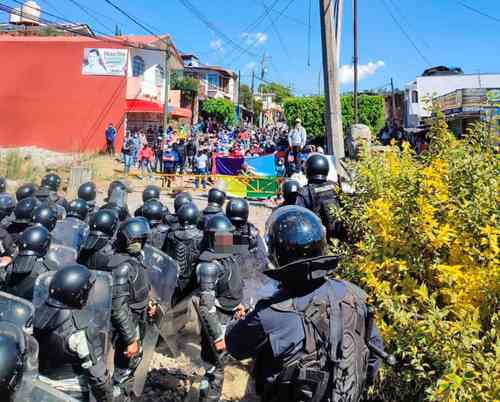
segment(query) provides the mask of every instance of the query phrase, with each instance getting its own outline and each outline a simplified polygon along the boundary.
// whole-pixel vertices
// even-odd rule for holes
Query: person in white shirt
[[[301,119],[297,118],[295,121],[295,125],[293,129],[289,131],[288,138],[289,148],[291,153],[293,154],[295,167],[296,167],[296,171],[300,169],[300,160],[298,155],[302,150],[306,144],[307,140],[307,134],[305,128],[301,124]]]

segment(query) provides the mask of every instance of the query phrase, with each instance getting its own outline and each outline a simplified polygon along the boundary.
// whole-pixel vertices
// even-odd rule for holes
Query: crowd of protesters
[[[299,118],[290,130],[285,124],[260,128],[245,127],[235,128],[229,128],[216,124],[209,120],[200,123],[192,128],[189,132],[183,127],[181,131],[169,126],[165,131],[162,126],[155,130],[127,132],[122,146],[122,157],[126,175],[133,168],[138,168],[141,178],[156,173],[176,174],[190,173],[198,175],[194,182],[196,189],[200,186],[205,189],[207,182],[207,176],[212,172],[214,157],[254,157],[275,154],[276,171],[279,176],[288,176],[301,171],[303,164],[311,152],[324,152],[319,146],[317,150],[313,145],[307,145],[307,134]],[[253,174],[245,164],[240,174],[247,175]]]

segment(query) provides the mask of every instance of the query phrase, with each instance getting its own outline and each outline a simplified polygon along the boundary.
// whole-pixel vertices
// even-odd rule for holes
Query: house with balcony
[[[225,99],[229,100],[234,104],[238,104],[238,75],[234,72],[225,68],[217,66],[212,66],[201,64],[198,58],[193,54],[183,54],[182,57],[184,65],[184,75],[194,78],[199,82],[199,89],[197,105],[195,106],[195,110],[198,110],[200,105],[207,99]]]
[[[121,38],[135,45],[129,51],[126,95],[127,103],[126,124],[128,130],[151,129],[155,131],[163,125],[165,95],[166,61],[164,50],[168,47],[170,54],[168,67],[169,71],[183,70],[183,61],[170,36],[164,35],[159,37],[151,36],[127,36]],[[190,120],[192,112],[189,108],[181,108],[181,96],[180,91],[169,89],[168,109],[170,117],[174,120]]]

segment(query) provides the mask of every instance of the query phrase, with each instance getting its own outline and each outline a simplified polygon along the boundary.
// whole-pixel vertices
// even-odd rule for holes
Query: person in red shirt
[[[141,179],[144,175],[144,171],[147,170],[146,171],[150,176],[152,173],[152,168],[151,166],[154,159],[154,153],[152,149],[148,144],[147,142],[146,142],[141,149],[139,153],[139,158],[141,169]]]

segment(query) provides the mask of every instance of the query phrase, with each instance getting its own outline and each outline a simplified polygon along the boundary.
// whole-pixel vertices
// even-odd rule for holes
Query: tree
[[[275,82],[272,82],[268,84],[261,84],[259,87],[259,92],[264,93],[272,93],[276,95],[276,103],[282,105],[285,99],[294,96],[290,88]]]
[[[309,136],[321,141],[324,139],[325,131],[325,101],[324,97],[312,96],[314,97],[300,97],[288,98],[284,104],[284,112],[289,125],[292,125],[296,118],[301,118]],[[359,114],[359,119],[360,123],[367,125],[371,130],[373,134],[379,133],[384,124],[385,117],[383,97],[379,96],[363,95],[358,96]],[[351,95],[341,96],[342,116],[342,120],[344,132],[353,124],[354,118]]]
[[[211,117],[216,119],[219,123],[223,123],[229,125],[235,124],[236,118],[235,107],[232,102],[226,99],[209,99],[203,102],[202,111],[207,115]]]
[[[245,84],[242,84],[240,88],[239,99],[239,103],[243,105],[246,108],[250,110],[252,107],[252,100],[253,96],[251,90],[249,86]]]

